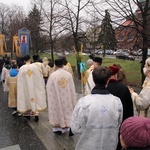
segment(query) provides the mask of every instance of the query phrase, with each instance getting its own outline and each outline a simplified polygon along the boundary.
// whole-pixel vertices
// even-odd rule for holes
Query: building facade
[[[132,17],[127,17],[125,21],[119,26],[115,29],[115,34],[117,42],[117,49],[122,49],[137,50],[142,48],[143,46],[143,39],[144,35],[146,37],[148,42],[147,43],[147,47],[150,47],[150,11],[148,12],[146,18],[145,16],[146,21],[144,26],[143,20],[141,9],[139,8],[135,11],[134,16],[134,18]],[[143,0],[139,1],[139,6],[141,5],[141,8],[145,7],[145,2],[146,1]],[[135,22],[139,22],[137,23],[135,25],[134,19],[138,20]],[[129,19],[132,18],[133,18],[133,19]]]

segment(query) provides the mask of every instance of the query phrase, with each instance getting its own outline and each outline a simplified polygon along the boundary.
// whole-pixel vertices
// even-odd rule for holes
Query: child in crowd
[[[12,116],[13,115],[17,113],[17,76],[18,74],[17,65],[14,64],[10,70],[9,74],[7,78],[6,83],[9,88],[8,97],[8,107],[12,108],[15,110],[12,112]],[[20,115],[19,113],[18,115]]]
[[[120,131],[120,139],[122,147],[122,150],[150,150],[150,119],[140,116],[133,116],[135,117],[130,117],[128,118],[122,123]]]

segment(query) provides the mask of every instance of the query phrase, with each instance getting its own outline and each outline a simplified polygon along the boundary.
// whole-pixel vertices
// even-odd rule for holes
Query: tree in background
[[[121,18],[125,19],[127,17],[132,21],[134,25],[132,26],[128,26],[126,27],[131,28],[131,32],[134,28],[134,31],[135,29],[137,34],[134,35],[137,36],[132,38],[136,38],[140,37],[142,44],[141,48],[143,52],[142,55],[141,74],[142,72],[142,84],[146,76],[143,73],[143,69],[145,62],[145,61],[147,58],[147,52],[149,47],[150,49],[150,0],[123,0],[125,1],[119,0],[115,0],[111,1],[109,0],[105,0],[109,5],[111,8],[112,15],[117,18]],[[120,21],[116,21],[115,23],[119,25],[121,24],[121,19]],[[136,9],[136,14],[135,12]]]
[[[41,30],[42,19],[41,14],[39,10],[36,5],[35,3],[32,9],[29,13],[28,16],[25,21],[25,26],[29,31],[30,29],[31,37],[33,51],[37,53],[38,55],[38,51],[42,49],[43,47],[41,34],[42,28]]]
[[[54,61],[54,53],[56,45],[56,40],[60,37],[64,30],[62,23],[63,21],[62,17],[63,11],[61,6],[60,8],[61,2],[60,0],[34,0],[33,3],[36,3],[39,9],[40,9],[41,15],[43,19],[43,23],[42,28],[43,35],[47,36],[48,37],[48,41],[47,39],[46,43],[49,47],[48,49],[50,50],[51,54],[51,59],[53,63]]]
[[[104,51],[103,53],[103,57],[105,57],[105,50],[108,49],[115,49],[116,45],[115,31],[114,30],[111,23],[111,18],[109,13],[108,10],[105,10],[105,15],[103,20],[102,21],[101,26],[101,30],[99,36],[99,42],[102,47]]]
[[[23,10],[22,7],[20,7],[16,5],[9,6],[2,3],[0,3],[0,21],[1,19],[0,24],[0,33],[4,34],[5,36],[6,41],[7,49],[9,52],[12,52],[12,37],[16,34],[18,33],[18,29],[22,28],[22,26],[24,23],[25,16],[22,10]]]
[[[76,2],[71,1],[69,0],[65,0],[63,5],[62,6],[64,9],[64,13],[63,17],[65,21],[63,25],[65,30],[72,34],[73,39],[74,43],[74,45],[73,46],[76,53],[76,58],[77,66],[78,76],[79,80],[81,78],[80,73],[80,69],[79,64],[81,63],[82,59],[81,52],[83,47],[83,43],[81,39],[85,38],[85,33],[83,32],[82,25],[84,21],[83,17],[81,17],[81,13],[85,11],[83,10],[90,4],[91,0],[88,0],[85,2],[81,0],[79,0]]]

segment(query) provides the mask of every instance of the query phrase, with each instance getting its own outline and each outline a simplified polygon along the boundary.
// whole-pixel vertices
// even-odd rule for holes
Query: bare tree
[[[138,35],[142,40],[142,52],[143,50],[142,59],[141,71],[142,75],[142,84],[143,82],[145,77],[143,73],[143,69],[145,62],[145,61],[147,58],[147,51],[150,46],[150,0],[123,0],[125,1],[119,0],[110,1],[112,0],[106,0],[107,4],[112,8],[116,15],[121,17],[124,19],[127,17],[132,21],[134,25],[128,27],[135,29],[137,34],[135,34],[135,36]],[[136,14],[135,12],[136,9]],[[137,38],[136,36],[135,38]]]
[[[23,9],[20,7],[19,7],[16,5],[9,6],[2,3],[0,3],[0,32],[5,35],[8,49],[11,50],[12,48],[12,39],[13,35],[15,35],[18,31],[19,28],[22,27],[24,18],[25,18],[25,16],[22,11]]]
[[[150,46],[150,0],[104,0],[104,5],[109,11],[114,25],[119,26],[123,28],[131,28],[131,31],[135,31],[134,37],[132,38],[137,40],[134,40],[136,45],[139,45],[139,39],[141,39],[142,45],[141,47],[143,52],[142,59],[141,71],[142,75],[142,84],[143,82],[145,77],[143,73],[143,69],[145,61],[147,58],[147,51]],[[102,6],[101,9],[99,6],[100,2],[94,1],[92,2],[93,6],[97,12],[98,14],[103,15],[103,10]],[[126,18],[133,22],[133,25],[123,26],[122,23]]]
[[[63,11],[61,7],[60,6],[60,0],[34,0],[34,4],[35,2],[36,4],[39,9],[41,13],[41,15],[43,19],[43,23],[41,27],[42,28],[42,32],[49,36],[49,41],[51,53],[52,60],[54,63],[54,58],[53,53],[55,48],[55,44],[56,40],[61,34],[64,30],[62,27],[61,21],[62,23],[62,17],[59,16],[61,15]]]
[[[0,3],[0,30],[2,34],[6,34],[6,33],[9,23],[8,24],[9,20],[10,8],[6,5],[2,3]]]
[[[8,42],[8,46],[9,50],[11,50],[12,53],[12,40],[14,35],[17,35],[18,31],[18,29],[22,28],[24,24],[25,15],[22,10],[22,8],[15,5],[13,6],[12,7],[11,5],[10,10],[8,17],[9,16],[8,22],[9,20],[8,24],[7,35]]]
[[[81,59],[81,55],[80,53],[82,48],[82,44],[83,44],[81,39],[84,38],[85,38],[85,36],[83,28],[85,28],[84,25],[84,21],[82,13],[84,13],[84,17],[86,16],[85,12],[85,8],[89,6],[87,5],[90,5],[91,0],[83,1],[85,0],[78,0],[75,2],[74,2],[70,0],[64,0],[64,4],[63,2],[62,7],[64,8],[64,12],[62,17],[64,18],[63,26],[65,27],[66,31],[71,34],[73,38],[74,44],[73,46],[76,52],[76,59],[79,78],[80,78],[80,71],[79,64],[82,60]]]

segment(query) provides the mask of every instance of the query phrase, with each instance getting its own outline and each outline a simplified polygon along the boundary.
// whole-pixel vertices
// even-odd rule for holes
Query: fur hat
[[[117,74],[119,70],[119,68],[117,66],[113,65],[114,66],[109,66],[110,71],[111,69],[112,75],[113,75]]]
[[[121,128],[120,132],[123,140],[125,144],[127,147],[138,148],[142,148],[150,146],[150,119],[148,118],[136,116],[132,117],[130,117],[123,122]]]
[[[96,57],[92,60],[95,62],[101,63],[100,64],[101,66],[102,62],[102,58],[98,57]]]

